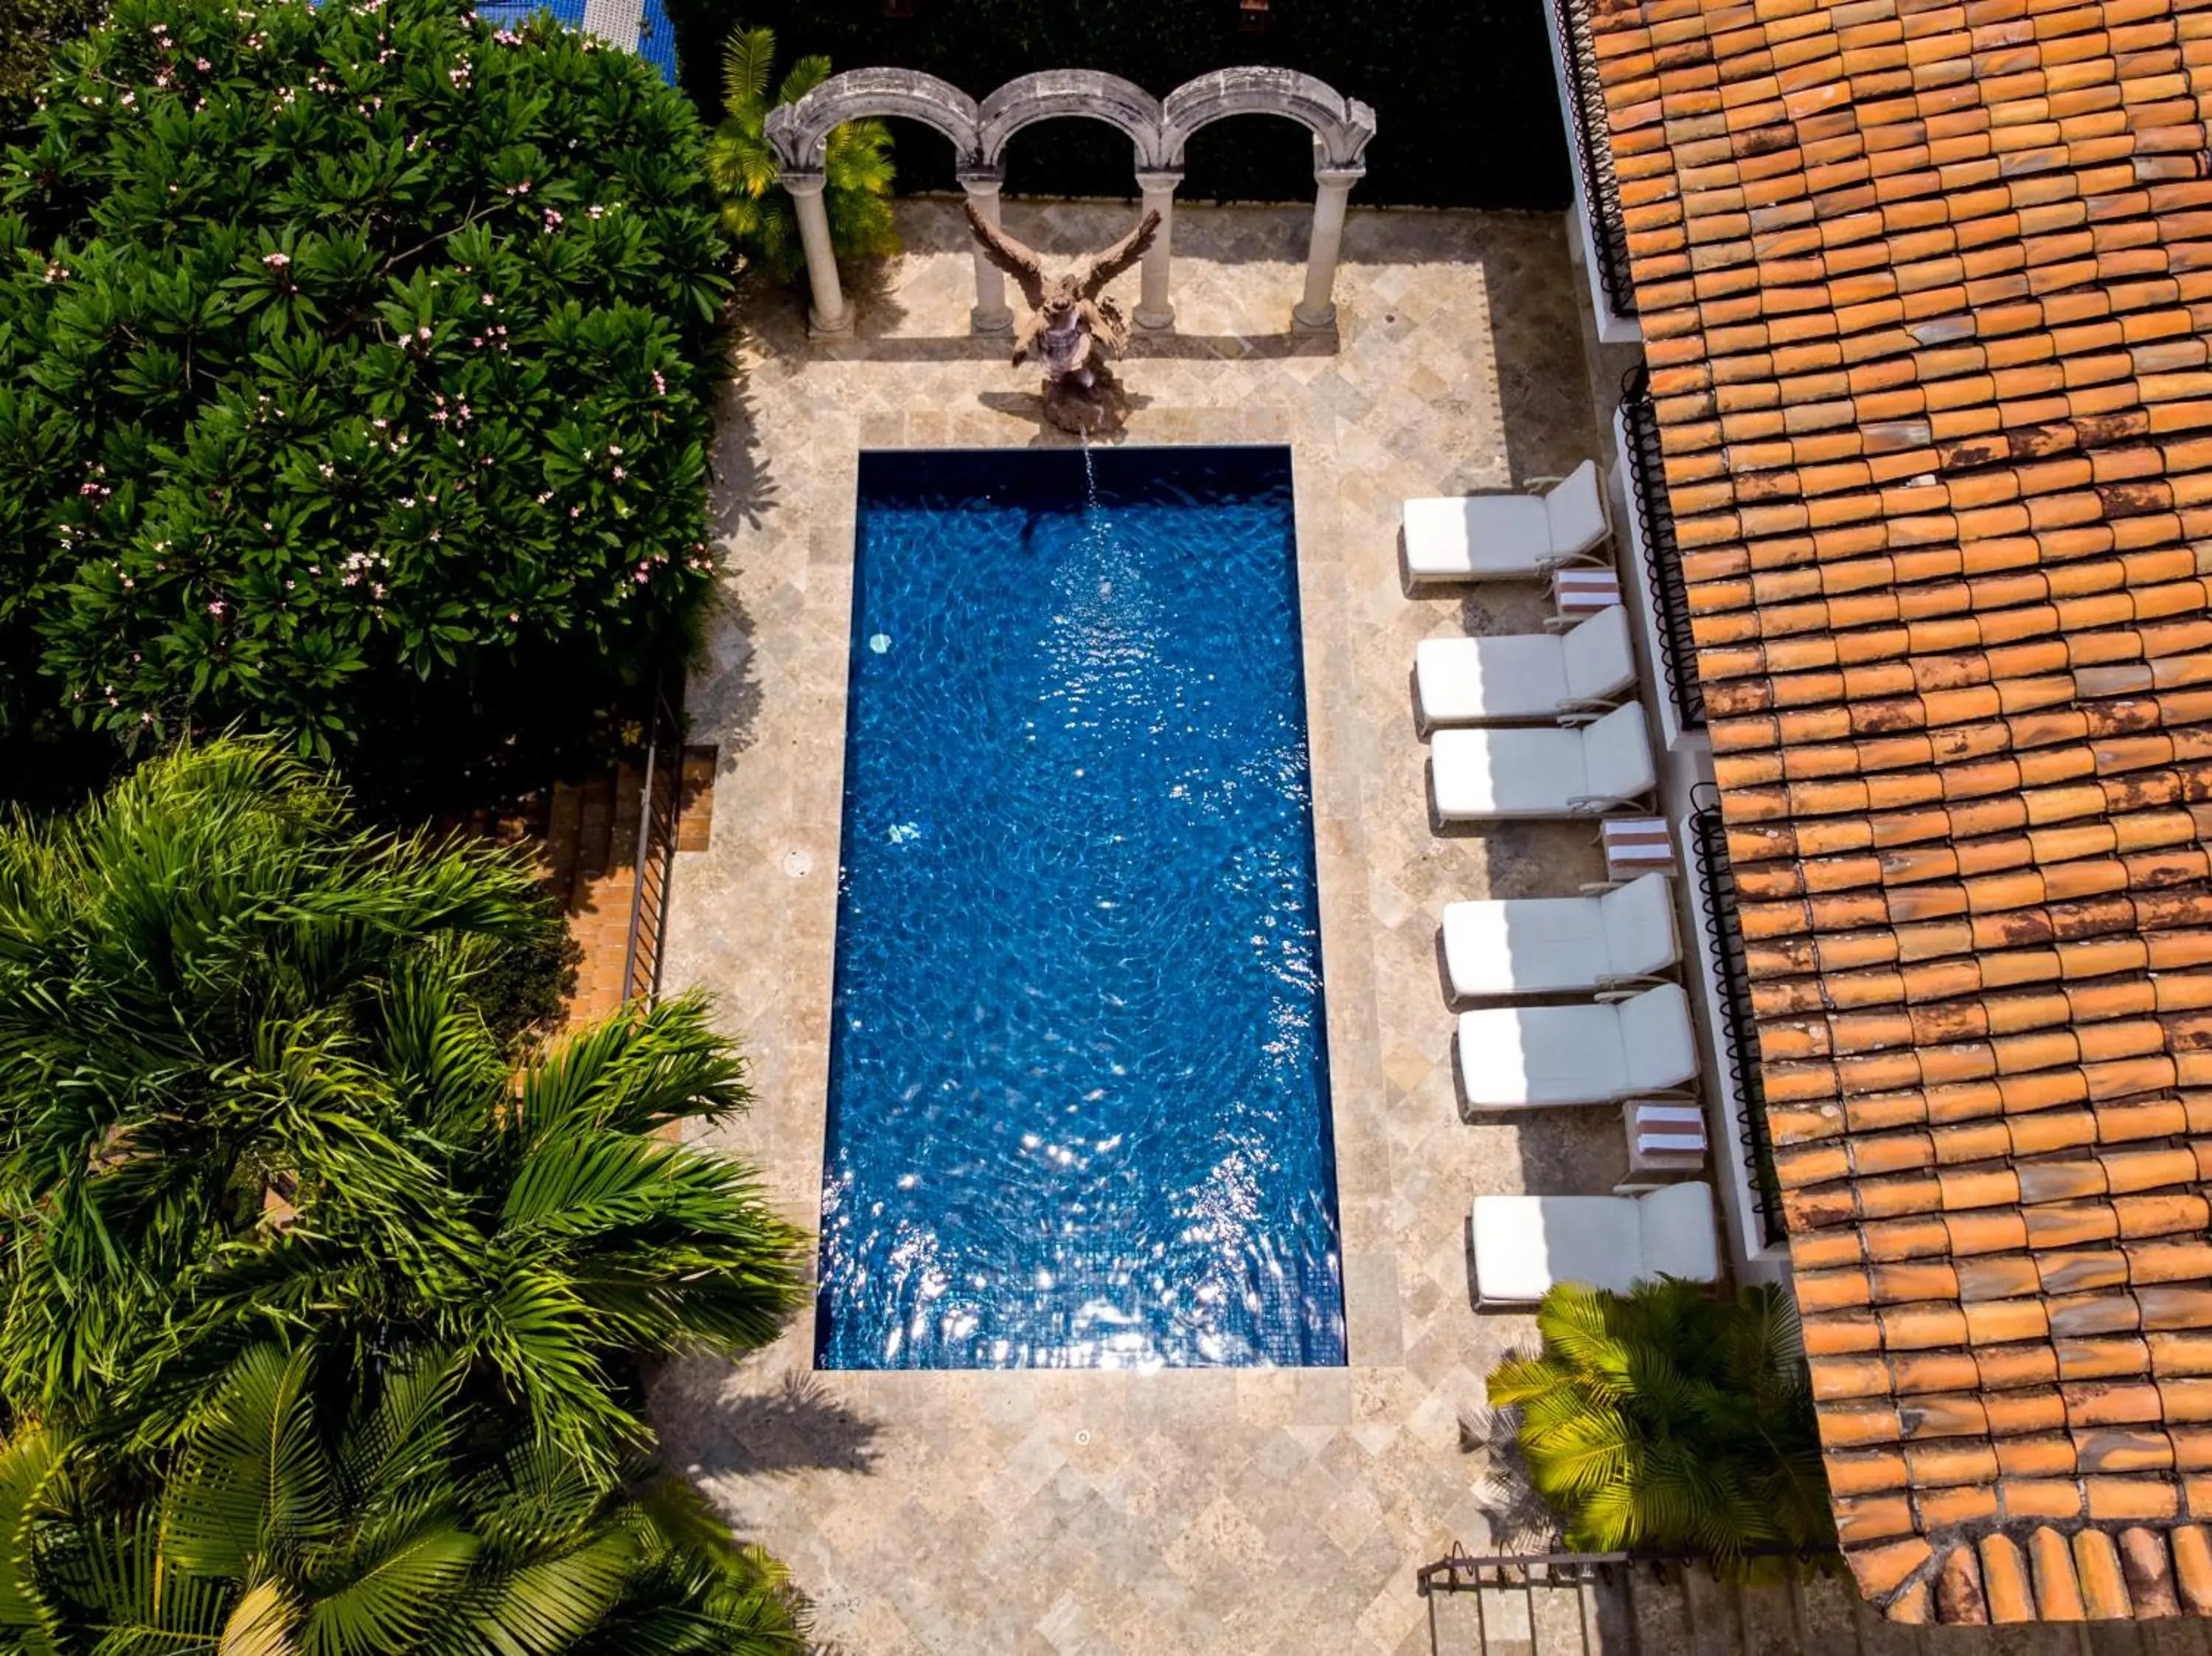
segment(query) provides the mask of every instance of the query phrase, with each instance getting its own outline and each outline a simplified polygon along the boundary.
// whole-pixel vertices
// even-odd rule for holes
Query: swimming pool
[[[867,453],[861,456],[817,1353],[826,1368],[1340,1365],[1344,1342],[1288,451],[1235,448]]]

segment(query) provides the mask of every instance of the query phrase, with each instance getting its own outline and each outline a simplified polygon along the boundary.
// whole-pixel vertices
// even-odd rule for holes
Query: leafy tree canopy
[[[687,1485],[645,1476],[614,1483],[465,1404],[461,1358],[422,1350],[382,1370],[360,1371],[270,1344],[250,1348],[210,1392],[191,1429],[149,1481],[61,1429],[24,1424],[0,1442],[0,1644],[38,1656],[202,1651],[252,1656],[797,1656],[806,1648],[804,1613],[777,1566],[757,1550],[734,1546]]]
[[[241,1352],[268,1338],[350,1356],[359,1372],[434,1347],[466,1362],[472,1397],[526,1422],[533,1437],[603,1472],[645,1440],[639,1360],[702,1350],[737,1354],[770,1341],[802,1294],[799,1234],[768,1210],[742,1165],[665,1136],[684,1121],[725,1117],[747,1101],[739,1057],[690,999],[582,1030],[515,1061],[487,1028],[473,993],[489,965],[532,925],[530,871],[484,846],[388,840],[361,833],[328,785],[264,743],[218,743],[152,761],[74,820],[0,827],[0,1415],[87,1429],[103,1418],[146,1445],[167,1441]]]
[[[51,56],[58,43],[80,35],[96,22],[106,8],[100,0],[0,0],[0,133],[15,126],[33,112],[38,86],[46,75]]]
[[[62,52],[27,144],[0,163],[0,731],[61,713],[130,740],[235,722],[287,732],[307,751],[348,751],[373,731],[396,743],[527,699],[635,678],[684,632],[709,582],[702,488],[726,250],[702,173],[702,133],[689,104],[637,60],[540,20],[496,31],[452,0],[238,4],[230,0],[122,0],[106,26]]]
[[[1577,1551],[1690,1550],[1739,1564],[1759,1550],[1832,1548],[1835,1536],[1796,1314],[1788,1291],[1768,1284],[1744,1288],[1735,1301],[1717,1299],[1700,1284],[1660,1277],[1620,1295],[1575,1283],[1553,1287],[1536,1313],[1543,1348],[1537,1356],[1509,1358],[1490,1374],[1491,1404],[1518,1410],[1517,1440],[1535,1492],[1567,1520],[1566,1543]]]

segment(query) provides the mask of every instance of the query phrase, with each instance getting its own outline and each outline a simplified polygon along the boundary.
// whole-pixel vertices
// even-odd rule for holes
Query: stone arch
[[[1133,82],[1097,70],[1051,70],[1018,76],[987,96],[980,106],[979,165],[988,170],[1001,169],[1006,143],[1018,130],[1045,119],[1073,116],[1101,120],[1128,134],[1135,147],[1137,168],[1141,171],[1168,167],[1161,102]]]
[[[1224,70],[1196,77],[1171,92],[1162,104],[1164,166],[1180,167],[1187,140],[1201,127],[1233,116],[1246,114],[1279,115],[1304,124],[1315,136],[1316,169],[1340,172],[1364,172],[1364,150],[1376,130],[1374,111],[1361,101],[1345,97],[1316,77],[1286,69],[1253,66]]]
[[[1134,147],[1134,168],[1147,210],[1158,212],[1162,227],[1144,258],[1139,326],[1164,329],[1174,323],[1168,293],[1173,199],[1188,136],[1208,124],[1237,114],[1276,114],[1303,124],[1313,133],[1317,195],[1304,296],[1292,311],[1294,325],[1317,331],[1334,326],[1333,286],[1348,191],[1364,170],[1364,150],[1376,130],[1373,109],[1300,71],[1255,66],[1221,70],[1194,78],[1160,101],[1131,82],[1096,70],[1052,70],[1017,77],[978,104],[949,82],[918,71],[886,68],[849,70],[833,76],[796,103],[770,111],[764,130],[796,209],[812,294],[811,326],[819,334],[839,334],[852,325],[837,273],[823,197],[825,148],[831,130],[848,120],[888,116],[911,118],[943,133],[954,145],[957,175],[972,209],[995,224],[1006,144],[1024,126],[1067,115],[1103,120],[1129,136]],[[978,250],[975,256],[978,299],[970,322],[978,331],[1000,331],[1012,326],[1000,274]]]
[[[952,142],[958,167],[973,167],[978,153],[981,122],[976,102],[948,82],[918,71],[886,68],[854,70],[835,75],[794,103],[770,111],[764,132],[785,173],[811,173],[822,171],[829,135],[837,126],[852,120],[874,117],[903,117],[933,127]]]

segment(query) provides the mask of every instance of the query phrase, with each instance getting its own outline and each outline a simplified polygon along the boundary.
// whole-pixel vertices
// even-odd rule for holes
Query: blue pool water
[[[1344,1350],[1289,466],[1282,449],[1127,449],[1075,451],[864,454],[861,467],[817,1340],[819,1362],[837,1368],[1341,1364]]]

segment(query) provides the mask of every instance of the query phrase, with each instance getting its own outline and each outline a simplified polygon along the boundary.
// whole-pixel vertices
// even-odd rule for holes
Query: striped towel
[[[1562,567],[1553,571],[1553,591],[1555,607],[1561,616],[1593,614],[1619,604],[1623,601],[1618,573],[1609,567],[1577,565]]]
[[[1609,878],[1621,881],[1653,870],[1672,871],[1676,866],[1674,841],[1666,820],[1660,817],[1638,816],[1601,819],[1601,835]]]

